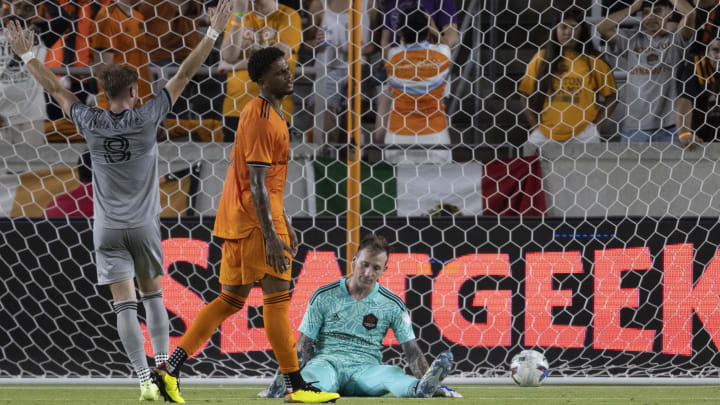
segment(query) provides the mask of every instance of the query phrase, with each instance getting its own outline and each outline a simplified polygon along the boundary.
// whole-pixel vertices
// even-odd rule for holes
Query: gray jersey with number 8
[[[93,170],[93,190],[95,226],[112,229],[128,229],[142,226],[149,223],[156,218],[160,211],[158,164],[157,128],[168,113],[171,107],[169,94],[164,89],[161,93],[139,107],[118,113],[102,109],[89,107],[81,103],[74,103],[71,108],[71,119],[87,142],[91,155]]]

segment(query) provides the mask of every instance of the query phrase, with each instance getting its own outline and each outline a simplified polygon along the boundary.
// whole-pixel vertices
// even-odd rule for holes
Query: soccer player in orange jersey
[[[283,207],[283,200],[289,156],[289,133],[281,111],[282,99],[293,91],[292,75],[284,54],[279,48],[269,47],[255,52],[248,62],[248,74],[260,89],[260,96],[250,101],[242,111],[232,153],[232,161],[228,170],[215,224],[214,235],[225,239],[220,271],[221,294],[201,311],[166,363],[156,370],[159,376],[174,392],[176,398],[182,400],[177,389],[177,377],[184,361],[193,354],[207,341],[222,322],[242,308],[255,282],[260,282],[264,295],[263,314],[266,333],[288,387],[287,402],[328,402],[338,398],[339,394],[322,392],[304,380],[300,374],[295,341],[288,317],[290,299],[291,261],[297,250],[297,238]]]

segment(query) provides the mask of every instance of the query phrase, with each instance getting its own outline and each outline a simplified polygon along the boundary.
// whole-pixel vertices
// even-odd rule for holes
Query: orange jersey
[[[131,16],[127,16],[118,6],[103,7],[98,13],[96,18],[97,24],[97,30],[90,39],[91,47],[98,50],[113,50],[113,63],[126,65],[137,70],[139,75],[138,86],[139,97],[141,102],[148,101],[152,95],[151,86],[151,75],[148,63],[149,39],[146,34],[143,16],[137,10],[133,10]],[[102,92],[98,98],[98,106],[106,109],[110,106]]]
[[[50,48],[45,59],[45,65],[48,67],[62,67],[66,64],[70,66],[85,67],[92,65],[92,54],[89,42],[91,35],[95,30],[95,15],[97,11],[92,11],[95,5],[92,0],[81,0],[77,1],[61,0],[59,2],[64,12],[69,15],[74,24],[70,26]],[[48,14],[46,18],[64,18],[61,16],[54,17]],[[100,3],[105,5],[108,0],[101,0]]]
[[[253,230],[260,228],[251,193],[249,171],[249,166],[263,166],[268,168],[265,184],[269,197],[271,214],[276,232],[276,234],[288,234],[283,213],[283,202],[289,156],[289,132],[286,123],[267,100],[261,97],[256,97],[246,105],[241,114],[232,152],[231,163],[228,169],[214,227],[214,235],[226,239],[239,239],[247,237]]]
[[[302,39],[302,28],[300,14],[290,7],[280,4],[277,10],[268,16],[259,16],[252,12],[242,18],[242,22],[238,22],[236,18],[231,18],[226,27],[225,35],[229,35],[232,25],[238,25],[242,31],[242,42],[252,42],[262,47],[273,46],[281,42],[293,49],[288,62],[290,72],[294,75],[299,50]],[[256,83],[251,81],[247,70],[240,70],[233,73],[229,73],[227,79],[227,93],[223,106],[223,116],[239,116],[245,105],[259,95],[259,89]],[[293,111],[292,97],[286,97],[283,101],[283,110],[286,121],[290,122]]]
[[[201,4],[195,0],[191,0],[191,5],[183,12],[180,5],[175,2],[167,0],[145,0],[137,6],[138,11],[143,15],[151,42],[150,60],[154,62],[166,60],[173,60],[177,63],[181,63],[199,43],[200,39],[195,22],[202,10]]]
[[[445,45],[430,44],[425,42],[417,44],[392,48],[389,55],[389,61],[386,66],[393,95],[393,108],[390,116],[389,131],[398,135],[425,135],[438,133],[447,129],[447,120],[442,99],[447,85],[446,81],[450,70],[450,49]]]

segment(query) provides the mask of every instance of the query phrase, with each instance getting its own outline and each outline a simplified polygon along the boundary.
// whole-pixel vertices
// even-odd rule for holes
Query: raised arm
[[[459,31],[457,25],[454,23],[449,23],[443,27],[440,37],[440,43],[447,45],[452,49],[458,43],[459,39]]]
[[[77,97],[71,92],[63,87],[56,76],[41,62],[36,58],[32,51],[34,40],[34,34],[31,30],[27,35],[23,33],[21,25],[16,21],[12,21],[7,25],[7,29],[10,45],[14,52],[20,56],[30,72],[38,82],[58,103],[69,117],[72,104],[79,101]]]
[[[678,130],[678,134],[692,133],[692,101],[688,98],[684,97],[680,97],[675,101],[676,121],[676,126]]]
[[[227,22],[231,11],[230,4],[230,0],[221,0],[216,9],[208,9],[207,13],[210,24],[206,35],[180,66],[177,74],[170,79],[165,87],[169,94],[173,105],[179,97],[187,85],[205,61],[212,50],[219,33],[223,31]]]
[[[414,377],[418,378],[422,378],[429,366],[415,339],[406,342],[401,345],[403,350],[404,357],[410,368]]]
[[[310,21],[309,20],[308,28],[303,31],[303,45],[314,51],[325,39],[324,32],[322,29],[322,20],[324,16],[324,11],[323,2],[320,0],[304,0],[303,6]]]
[[[691,99],[684,97],[679,97],[675,103],[676,117],[676,126],[678,130],[680,144],[685,147],[691,150],[695,149],[697,145],[703,142],[702,138],[698,137],[692,130],[692,125],[693,107]]]
[[[243,17],[248,11],[248,0],[234,0],[232,8],[233,14],[231,18],[230,27],[223,39],[221,46],[221,63],[233,66],[240,62],[244,62],[242,66],[234,66],[234,68],[239,70],[246,69],[246,65],[250,55],[245,55],[246,52],[253,52],[250,48],[252,41],[243,40],[243,34],[244,28],[242,23]]]
[[[643,4],[644,0],[635,0],[629,8],[625,8],[609,15],[597,25],[597,30],[604,39],[611,42],[614,42],[614,38],[620,23],[628,17],[641,9]]]

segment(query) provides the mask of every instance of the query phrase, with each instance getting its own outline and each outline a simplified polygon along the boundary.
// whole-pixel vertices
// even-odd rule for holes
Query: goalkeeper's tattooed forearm
[[[429,366],[415,339],[402,344],[403,352],[406,360],[413,374],[417,378],[422,378]]]
[[[301,368],[312,358],[314,354],[314,350],[315,342],[314,340],[301,333],[298,339],[297,346],[302,358],[300,366]]]

